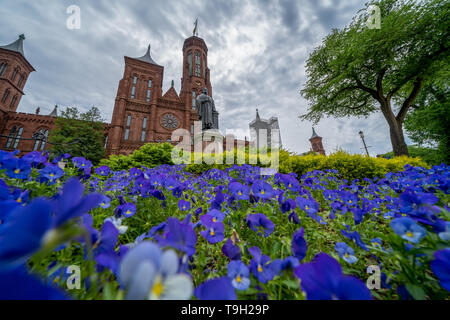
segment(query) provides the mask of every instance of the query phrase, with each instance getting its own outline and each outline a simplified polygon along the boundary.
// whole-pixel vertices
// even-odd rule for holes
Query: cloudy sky
[[[357,12],[364,7],[364,0],[154,0],[32,0],[0,0],[0,46],[16,41],[18,34],[25,33],[24,51],[27,58],[37,71],[29,77],[25,90],[26,94],[19,105],[19,112],[33,112],[39,106],[42,113],[50,113],[56,103],[61,108],[74,105],[84,110],[94,105],[101,110],[106,121],[111,120],[118,83],[123,74],[124,56],[140,57],[151,42],[153,59],[165,68],[163,92],[169,89],[172,78],[178,93],[180,89],[182,62],[182,47],[184,39],[192,35],[193,23],[199,16],[199,36],[205,40],[209,49],[209,65],[216,107],[220,113],[220,130],[234,132],[238,139],[248,135],[248,123],[255,118],[255,109],[259,107],[261,118],[279,117],[283,146],[292,152],[304,152],[310,150],[311,122],[298,120],[298,115],[306,113],[308,103],[299,93],[306,81],[305,62],[312,51],[333,28],[343,28]],[[339,119],[327,118],[320,121],[316,128],[328,153],[340,148],[353,153],[362,153],[362,143],[357,132],[363,130],[372,155],[391,151],[388,127],[381,115],[374,115],[366,119]],[[81,10],[81,29],[69,30],[65,24],[70,15],[66,12],[69,5],[77,5]]]

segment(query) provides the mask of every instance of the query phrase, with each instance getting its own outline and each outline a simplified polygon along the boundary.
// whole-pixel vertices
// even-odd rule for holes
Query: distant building
[[[269,119],[261,119],[259,113],[258,109],[256,109],[256,119],[252,121],[249,125],[251,136],[251,140],[256,143],[257,148],[261,148],[266,146],[268,147],[272,147],[272,130],[278,130],[279,148],[283,147],[282,146],[281,136],[278,119],[277,117],[272,117]],[[265,137],[265,134],[261,132],[262,129],[266,130],[267,137]]]
[[[320,154],[325,155],[325,151],[323,147],[322,141],[322,137],[321,137],[316,133],[314,128],[312,128],[313,133],[311,138],[309,139],[311,143],[312,147],[312,151]]]

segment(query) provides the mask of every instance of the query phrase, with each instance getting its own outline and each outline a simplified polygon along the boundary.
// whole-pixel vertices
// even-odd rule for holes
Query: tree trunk
[[[404,155],[409,156],[407,145],[404,138],[403,131],[403,120],[396,117],[392,111],[390,104],[390,99],[386,99],[379,100],[382,113],[384,116],[389,126],[390,130],[390,137],[394,156],[400,156]]]
[[[407,145],[404,138],[402,126],[403,124],[400,122],[396,120],[394,124],[393,125],[389,124],[390,128],[390,134],[391,142],[394,154],[394,156],[400,156],[404,155],[409,156]]]

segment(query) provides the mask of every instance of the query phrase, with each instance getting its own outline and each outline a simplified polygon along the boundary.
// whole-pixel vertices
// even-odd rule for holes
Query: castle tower
[[[106,154],[111,154],[128,153],[136,149],[142,144],[154,140],[155,122],[157,104],[158,100],[162,95],[162,88],[164,67],[157,64],[151,57],[150,44],[145,55],[138,58],[124,57],[125,63],[125,67],[123,77],[120,81],[118,87],[109,134],[107,138],[106,149]]]
[[[192,128],[193,122],[199,120],[195,109],[195,98],[201,93],[203,88],[207,88],[209,97],[213,95],[210,79],[210,70],[208,67],[208,49],[204,40],[196,36],[191,36],[184,41],[183,50],[183,69],[181,83],[181,89],[180,96],[184,104],[187,111],[186,116],[186,120],[189,120],[189,127]],[[213,114],[214,119],[218,124],[218,114],[217,112]]]
[[[316,132],[315,131],[314,127],[312,128],[313,132],[312,137],[309,139],[311,143],[312,147],[312,151],[318,153],[322,155],[326,155],[325,151],[322,144],[322,137],[318,136]]]
[[[8,45],[0,46],[0,112],[0,120],[5,112],[16,111],[21,99],[24,94],[23,90],[29,75],[29,74],[35,70],[25,57],[23,49],[23,42],[26,38],[22,33],[16,41]]]

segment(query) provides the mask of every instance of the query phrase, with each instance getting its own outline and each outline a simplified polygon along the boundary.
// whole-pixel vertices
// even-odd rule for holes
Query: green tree
[[[421,146],[430,145],[437,148],[437,161],[440,163],[450,163],[450,142],[449,135],[450,113],[450,89],[447,82],[450,77],[449,66],[441,68],[443,75],[442,81],[436,81],[426,86],[422,91],[413,107],[413,111],[408,114],[405,120],[405,129],[412,140]]]
[[[306,64],[307,82],[301,93],[309,102],[307,113],[299,118],[318,122],[323,116],[346,117],[365,117],[375,112],[381,112],[389,125],[392,148],[395,155],[409,155],[403,132],[403,122],[408,112],[424,86],[431,82],[441,66],[449,64],[449,39],[450,25],[449,14],[450,2],[443,0],[415,1],[400,0],[383,0],[379,2],[373,1],[366,4],[366,9],[375,4],[380,9],[381,23],[379,29],[368,27],[367,23],[373,12],[362,10],[352,21],[349,26],[342,29],[333,29],[320,46],[313,51]]]
[[[80,113],[76,107],[69,107],[61,113],[61,116],[56,119],[54,128],[50,134],[49,140],[52,144],[51,151],[54,155],[68,153],[74,156],[80,156],[90,160],[95,164],[99,163],[101,159],[105,157],[104,142],[104,129],[103,120],[97,107],[93,107],[88,111],[84,113]]]

